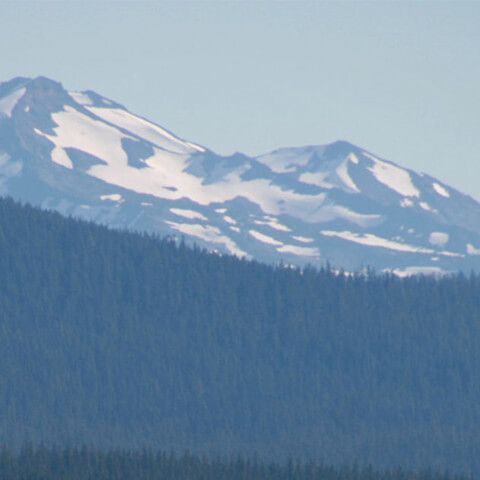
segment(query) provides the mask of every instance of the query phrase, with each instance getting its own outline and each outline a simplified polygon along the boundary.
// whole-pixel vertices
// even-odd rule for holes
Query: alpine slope
[[[215,252],[271,263],[298,266],[328,264],[349,272],[357,272],[368,267],[401,275],[480,270],[480,203],[429,175],[403,168],[364,149],[342,140],[328,145],[284,148],[256,157],[250,157],[240,153],[223,157],[205,147],[182,139],[157,124],[132,113],[123,106],[92,91],[74,92],[65,90],[61,84],[44,77],[18,78],[0,84],[0,194],[47,209],[110,226],[180,239]]]

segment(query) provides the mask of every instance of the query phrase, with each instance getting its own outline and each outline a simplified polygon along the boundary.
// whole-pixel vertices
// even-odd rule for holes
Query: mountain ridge
[[[266,262],[319,266],[328,262],[339,268],[355,271],[368,266],[402,275],[418,272],[441,273],[480,268],[480,203],[428,175],[416,173],[343,140],[328,145],[281,148],[253,158],[238,152],[224,157],[203,146],[182,139],[160,126],[134,114],[118,103],[91,91],[69,92],[59,83],[44,77],[29,79],[19,77],[0,85],[0,193],[45,208],[115,227],[185,238],[207,249]]]

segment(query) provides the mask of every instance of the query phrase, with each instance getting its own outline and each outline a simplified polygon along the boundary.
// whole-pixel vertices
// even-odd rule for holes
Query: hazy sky
[[[480,200],[480,2],[404,1],[301,2],[245,1],[190,2],[50,1],[14,1],[0,1],[0,81],[15,77],[44,75],[59,81],[70,90],[93,90],[125,105],[129,110],[155,121],[180,136],[225,155],[237,151],[257,155],[279,147],[328,143],[342,138],[401,165],[430,174]]]

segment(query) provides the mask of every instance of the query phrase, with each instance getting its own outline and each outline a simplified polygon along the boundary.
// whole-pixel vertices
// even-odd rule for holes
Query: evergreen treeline
[[[330,464],[359,462],[381,468],[397,466],[480,473],[480,277],[460,275],[435,279],[420,276],[401,280],[391,275],[343,276],[324,270],[275,267],[207,253],[148,236],[115,231],[0,200],[0,441],[18,449],[26,440],[49,445],[93,445],[104,448],[136,448],[145,446],[178,451],[188,448],[197,453],[229,455],[258,453],[261,458],[283,461],[287,456],[309,458]]]
[[[179,456],[172,453],[159,452],[155,454],[146,449],[133,451],[119,450],[104,451],[93,448],[50,448],[42,447],[34,448],[28,444],[17,455],[5,446],[0,452],[0,479],[5,480],[91,480],[95,479],[108,480],[467,480],[467,477],[431,471],[415,472],[397,468],[385,471],[376,471],[371,466],[359,468],[357,465],[335,468],[311,462],[289,461],[284,464],[267,463],[259,461],[255,456],[252,460],[239,457],[234,460],[211,460],[206,457],[193,456],[187,452]]]

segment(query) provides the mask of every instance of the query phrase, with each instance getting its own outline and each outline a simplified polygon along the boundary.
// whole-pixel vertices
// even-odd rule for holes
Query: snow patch
[[[11,117],[13,109],[26,92],[26,87],[19,88],[0,100],[0,112],[4,113],[7,117]]]
[[[429,237],[429,243],[433,245],[443,247],[449,240],[449,234],[442,232],[432,232]]]
[[[312,156],[312,150],[308,148],[301,148],[295,149],[285,148],[287,149],[282,149],[257,157],[256,160],[268,166],[274,173],[284,173],[296,171],[298,167],[306,166],[309,162]],[[320,154],[321,148],[317,148],[315,152]]]
[[[299,175],[299,181],[304,183],[313,185],[328,189],[334,188],[334,185],[325,181],[326,178],[329,174],[329,172],[305,172]]]
[[[410,197],[419,197],[420,193],[413,183],[409,172],[391,163],[381,160],[374,156],[364,151],[363,154],[374,162],[372,167],[367,168],[373,173],[377,180],[398,193],[403,196]]]
[[[230,226],[229,228],[233,231],[237,232],[238,234],[241,231],[240,228],[239,228],[235,226]]]
[[[101,195],[100,198],[102,200],[109,200],[118,202],[123,201],[123,199],[122,195],[113,193],[115,194],[109,194]]]
[[[132,133],[136,136],[142,138],[159,147],[175,153],[192,153],[195,151],[205,151],[205,149],[192,143],[184,141],[178,138],[171,133],[157,125],[133,114],[123,109],[117,108],[93,107],[87,107],[88,110],[98,117],[108,122]]]
[[[359,160],[357,156],[353,152],[347,157],[352,163],[356,164],[359,164]]]
[[[291,253],[299,256],[303,256],[319,258],[320,254],[318,248],[310,247],[303,247],[292,245],[287,244],[277,248],[276,250],[281,253]]]
[[[199,212],[193,210],[185,209],[174,208],[170,208],[170,212],[174,213],[176,215],[184,217],[190,219],[196,219],[205,220],[206,222],[207,218],[204,215]]]
[[[215,209],[215,212],[222,214],[226,212],[228,210],[225,208],[217,208],[219,209]]]
[[[348,170],[348,162],[350,158],[350,155],[346,160],[341,163],[339,167],[338,166],[336,170],[337,174],[342,181],[347,187],[348,189],[354,191],[352,192],[360,193],[360,191],[350,176]]]
[[[438,267],[426,266],[410,266],[403,269],[392,269],[394,270],[386,269],[382,270],[385,272],[390,272],[402,278],[420,274],[427,275],[433,275],[437,276],[441,275],[445,273],[442,269]]]
[[[438,213],[438,210],[437,210],[433,208],[426,202],[419,202],[420,207],[425,210],[428,211],[430,211],[434,213]]]
[[[281,231],[290,232],[291,230],[290,228],[284,225],[280,224],[276,218],[274,217],[264,216],[265,220],[256,220],[253,222],[259,225],[266,225],[274,229]]]
[[[446,188],[439,184],[435,182],[433,182],[432,185],[435,191],[440,195],[444,197],[449,198],[450,196],[450,194]]]
[[[152,206],[154,205],[150,202],[141,202],[141,205],[144,206]]]
[[[465,257],[465,255],[464,254],[460,254],[455,252],[445,251],[440,251],[436,253],[444,256],[455,257]]]
[[[324,208],[323,211],[326,212],[331,212],[332,216],[328,220],[334,219],[339,217],[350,221],[364,228],[378,223],[378,221],[383,217],[379,214],[362,214],[351,210],[345,207],[338,205],[333,205],[328,208]],[[319,214],[322,212],[319,210]]]
[[[284,242],[281,242],[267,235],[261,233],[255,230],[249,230],[249,234],[252,236],[256,239],[264,243],[271,244],[269,245],[282,246]]]
[[[68,92],[69,96],[78,104],[84,106],[93,106],[94,103],[92,101],[88,94],[81,92]]]
[[[405,207],[404,208],[408,207],[412,207],[414,205],[413,201],[408,198],[403,198],[400,202],[401,207]]]
[[[471,244],[467,244],[466,247],[467,254],[472,255],[480,255],[480,248],[476,248]]]
[[[315,239],[306,237],[300,236],[292,236],[293,239],[298,241],[301,242],[306,243],[310,243],[314,241],[314,240]]]
[[[225,215],[226,216],[223,216],[224,221],[225,221],[230,224],[235,225],[237,224],[236,220],[235,220],[229,216]]]
[[[341,232],[324,230],[320,232],[325,236],[336,237],[364,245],[377,247],[381,247],[398,251],[420,253],[434,253],[434,250],[412,245],[397,242],[368,233],[364,234],[360,234],[349,231],[341,231]]]
[[[96,165],[86,172],[94,176],[98,166],[111,171],[114,176],[119,176],[122,166],[127,166],[127,153],[122,149],[121,139],[125,136],[117,129],[98,120],[93,119],[79,112],[67,104],[65,110],[51,114],[52,119],[57,125],[54,129],[54,134],[50,135],[35,129],[36,133],[45,137],[55,144],[52,154],[53,161],[68,168],[74,168],[72,163],[64,149],[69,147],[79,149],[104,161],[109,165]],[[105,178],[97,177],[103,180],[123,186],[120,182],[110,181]]]
[[[217,228],[211,225],[189,224],[182,224],[170,221],[165,222],[174,229],[179,231],[185,234],[194,236],[208,242],[223,244],[231,254],[241,257],[247,256],[247,253],[243,251],[237,246],[235,242],[228,237],[222,234],[222,232]]]

